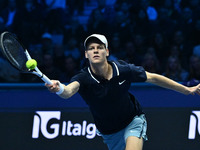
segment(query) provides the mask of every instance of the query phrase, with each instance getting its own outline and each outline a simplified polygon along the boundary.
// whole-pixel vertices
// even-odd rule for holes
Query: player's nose
[[[98,54],[98,48],[95,48],[93,52],[96,54],[97,52]]]

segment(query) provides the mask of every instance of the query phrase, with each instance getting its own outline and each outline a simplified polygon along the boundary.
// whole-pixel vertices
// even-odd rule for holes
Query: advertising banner
[[[58,111],[43,111],[28,112],[1,112],[0,115],[1,122],[0,126],[1,132],[0,140],[1,150],[11,150],[15,149],[26,150],[88,150],[107,150],[106,146],[100,136],[96,134],[96,127],[89,111],[76,110]],[[200,109],[192,110],[194,109],[174,108],[167,109],[169,108],[156,109],[153,108],[149,109],[145,109],[148,125],[148,141],[144,145],[144,150],[199,150],[200,144],[200,116],[199,118]]]
[[[107,148],[103,141],[101,136],[97,135],[96,130],[97,130],[90,112],[87,105],[78,94],[67,100],[61,99],[55,94],[49,92],[41,86],[27,86],[5,87],[0,87],[0,93],[1,97],[0,104],[0,150],[107,150]],[[131,90],[144,108],[146,115],[148,127],[147,134],[149,140],[144,145],[144,150],[200,150],[200,100],[199,96],[187,96],[171,91],[144,85],[134,88],[132,86]]]

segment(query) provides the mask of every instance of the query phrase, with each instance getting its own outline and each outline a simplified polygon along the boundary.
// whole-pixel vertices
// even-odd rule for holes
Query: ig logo
[[[70,120],[66,121],[61,121],[61,112],[59,111],[36,111],[36,113],[34,116],[33,123],[32,138],[36,139],[39,138],[40,132],[45,138],[49,139],[53,139],[59,136],[60,133],[63,136],[83,136],[87,138],[87,139],[91,139],[95,138],[96,134],[96,127],[94,123],[89,123],[85,120],[80,121],[83,123],[75,123]],[[49,125],[51,119],[58,120],[58,122],[57,123],[53,122],[53,123]],[[53,132],[48,132],[48,130],[47,125],[48,125],[52,131]]]
[[[57,124],[55,123],[50,125],[50,128],[54,130],[54,132],[53,133],[49,133],[47,130],[47,125],[50,119],[55,119],[60,120],[61,112],[59,111],[36,111],[36,115],[34,115],[33,126],[32,134],[32,138],[38,138],[39,136],[39,132],[41,129],[41,133],[47,138],[50,139],[52,139],[58,136],[59,134],[59,124]]]
[[[196,138],[196,134],[197,132],[200,136],[200,111],[192,111],[192,114],[190,116],[189,131],[188,135],[188,139],[195,139]]]

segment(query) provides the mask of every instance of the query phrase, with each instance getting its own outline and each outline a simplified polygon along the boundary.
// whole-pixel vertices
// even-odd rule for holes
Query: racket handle
[[[46,83],[49,84],[53,84],[49,78],[45,75],[43,74],[44,75],[40,78]]]

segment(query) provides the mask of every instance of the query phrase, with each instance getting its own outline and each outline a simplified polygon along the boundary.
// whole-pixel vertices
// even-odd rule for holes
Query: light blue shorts
[[[147,137],[146,133],[147,129],[147,122],[144,114],[143,114],[139,116],[135,116],[131,123],[124,129],[118,132],[113,134],[105,135],[100,133],[100,134],[103,138],[104,139],[104,143],[108,145],[109,150],[124,150],[126,146],[126,139],[130,136],[134,136],[140,138],[142,137],[144,140],[144,141],[148,140]]]

